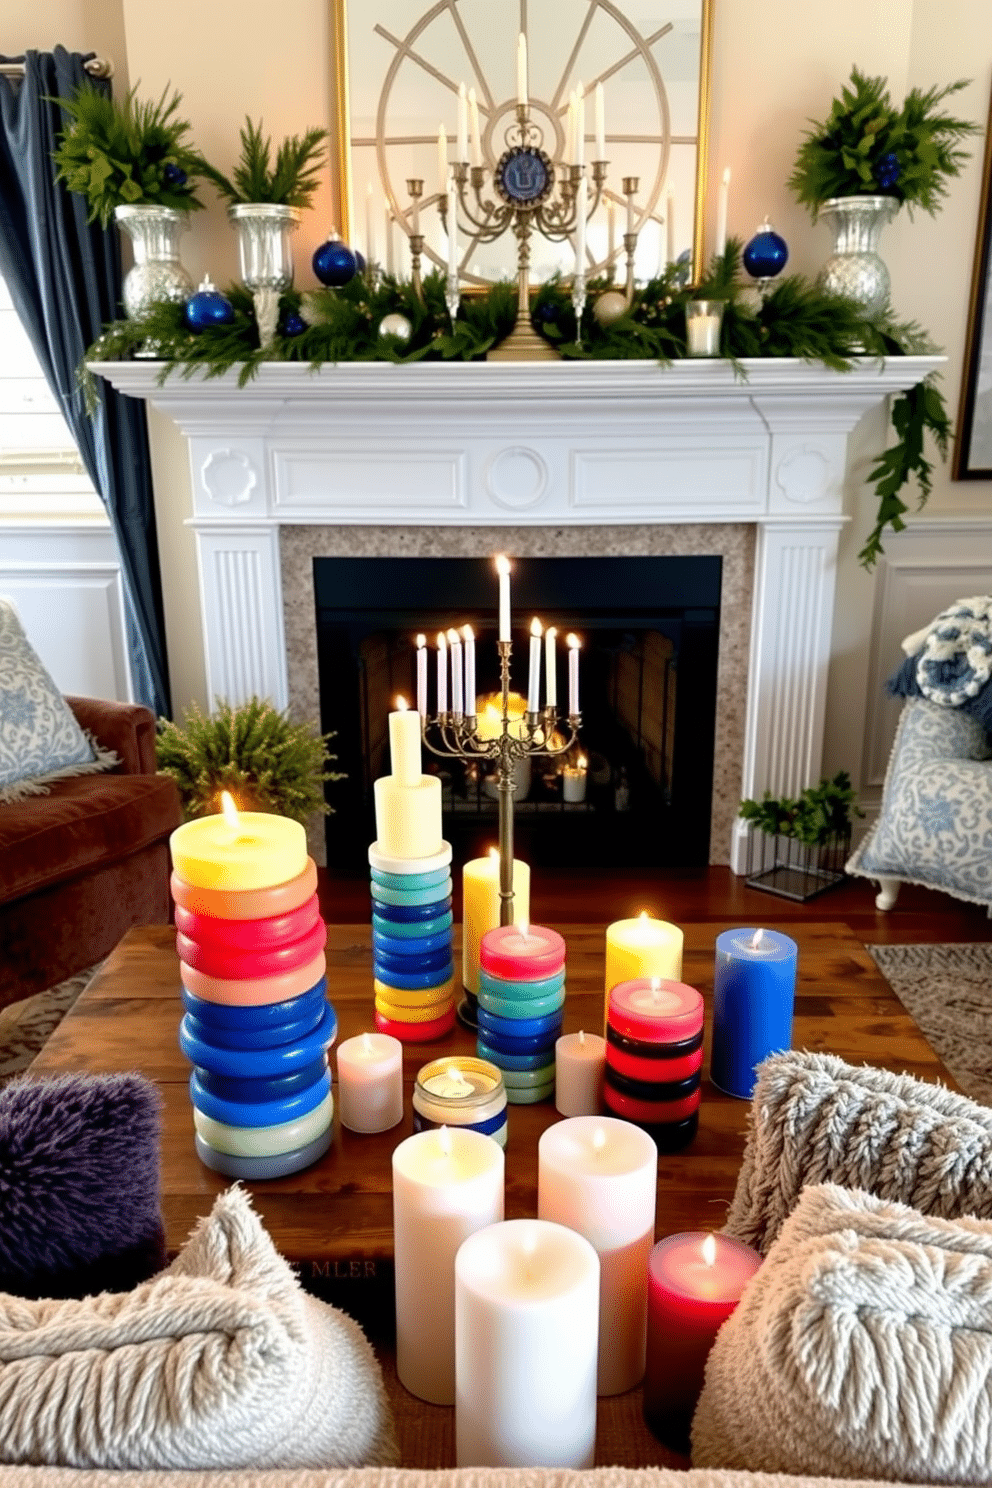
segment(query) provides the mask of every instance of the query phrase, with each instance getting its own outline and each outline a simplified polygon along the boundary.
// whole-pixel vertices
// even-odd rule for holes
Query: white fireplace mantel
[[[233,371],[219,378],[170,376],[160,383],[161,364],[150,361],[90,364],[120,392],[145,399],[172,419],[188,438],[202,605],[208,695],[236,702],[257,693],[287,707],[289,696],[278,529],[289,525],[524,527],[746,523],[757,529],[742,779],[743,794],[794,794],[819,776],[839,534],[845,520],[846,438],[865,412],[943,364],[943,357],[862,359],[847,373],[790,359],[747,360],[740,375],[725,360],[681,360],[666,368],[650,362],[343,364],[264,364],[243,389]],[[730,862],[742,869],[742,839],[735,829]]]

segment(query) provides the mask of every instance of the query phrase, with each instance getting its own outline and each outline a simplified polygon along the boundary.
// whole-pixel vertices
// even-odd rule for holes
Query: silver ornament
[[[593,313],[599,325],[605,327],[613,323],[625,313],[628,307],[625,296],[618,291],[608,290],[599,295],[593,306]]]
[[[391,312],[384,316],[379,325],[379,333],[380,337],[390,336],[401,342],[408,341],[412,333],[412,324],[406,316],[398,312]]]

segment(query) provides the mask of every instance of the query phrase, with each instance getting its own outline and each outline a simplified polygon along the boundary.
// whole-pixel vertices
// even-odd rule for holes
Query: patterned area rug
[[[56,986],[15,1003],[0,1011],[0,1088],[25,1070],[46,1042],[102,963],[98,963]]]
[[[866,947],[884,976],[964,1092],[981,1103],[992,1105],[992,944],[985,943],[950,944],[870,945]]]

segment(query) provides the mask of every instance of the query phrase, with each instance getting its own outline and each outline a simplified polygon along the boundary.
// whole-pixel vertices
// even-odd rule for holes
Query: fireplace
[[[559,759],[536,759],[516,771],[515,833],[518,855],[535,865],[689,867],[708,862],[716,711],[721,559],[714,556],[619,557],[535,557],[514,562],[515,649],[511,677],[511,711],[522,715],[527,681],[527,627],[533,614],[556,626],[560,637],[575,629],[583,639],[581,740]],[[347,783],[327,787],[334,813],[326,827],[327,864],[337,870],[367,869],[367,846],[375,837],[372,782],[389,769],[387,717],[396,695],[415,696],[414,637],[470,623],[477,636],[477,708],[483,728],[496,726],[499,681],[495,637],[495,578],[491,560],[480,558],[322,558],[314,560],[321,728],[334,731],[338,767],[347,773]],[[482,854],[497,838],[497,795],[492,770],[436,757],[427,749],[423,765],[442,780],[444,834],[459,861]],[[559,644],[559,697],[565,698],[565,649]],[[430,698],[433,709],[435,669],[432,658]]]

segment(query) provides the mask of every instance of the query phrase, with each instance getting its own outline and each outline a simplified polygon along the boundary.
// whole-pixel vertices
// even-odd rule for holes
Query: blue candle
[[[793,1009],[798,945],[788,936],[772,930],[744,928],[725,931],[717,937],[714,987],[711,1080],[718,1089],[745,1100],[751,1097],[756,1080],[755,1067],[768,1055],[791,1048]]]

